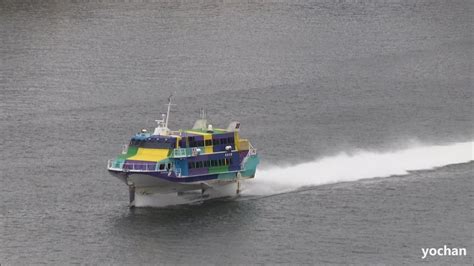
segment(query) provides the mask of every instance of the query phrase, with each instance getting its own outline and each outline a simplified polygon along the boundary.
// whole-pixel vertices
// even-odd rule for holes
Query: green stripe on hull
[[[131,147],[129,146],[126,154],[119,155],[117,158],[118,159],[126,160],[128,158],[136,155],[138,150],[138,147],[136,146],[131,146]]]
[[[125,159],[123,159],[117,158],[117,159],[113,161],[111,167],[114,168],[122,168],[125,161]]]
[[[224,174],[219,174],[218,176],[218,180],[235,180],[236,178],[236,173],[222,173]]]
[[[229,167],[227,166],[219,166],[217,167],[210,167],[209,169],[209,173],[218,173],[225,172],[229,171]]]
[[[255,156],[255,155],[248,158],[247,159],[245,163],[244,168],[245,170],[241,173],[243,177],[251,177],[255,176],[256,169],[259,162],[259,160],[258,156]]]

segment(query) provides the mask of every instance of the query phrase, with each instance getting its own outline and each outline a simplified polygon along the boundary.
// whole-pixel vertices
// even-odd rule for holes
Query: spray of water
[[[136,194],[135,199],[135,206],[140,207],[164,207],[173,205],[194,204],[201,204],[204,200],[208,200],[226,197],[230,197],[231,198],[236,196],[236,192],[237,186],[234,182],[230,184],[221,186],[207,189],[204,194],[201,194],[201,191],[192,191],[183,193],[183,195],[178,196],[177,193],[144,195],[139,193]]]
[[[267,195],[291,191],[306,186],[315,186],[325,184],[380,177],[386,177],[396,175],[406,175],[411,171],[432,169],[438,167],[454,164],[464,163],[472,161],[474,157],[474,152],[473,150],[474,142],[465,142],[441,146],[430,146],[416,147],[408,149],[382,153],[361,151],[352,154],[342,153],[334,156],[317,159],[317,160],[289,167],[272,167],[265,170],[261,170],[257,171],[256,178],[252,180],[245,182],[243,189],[243,195]]]

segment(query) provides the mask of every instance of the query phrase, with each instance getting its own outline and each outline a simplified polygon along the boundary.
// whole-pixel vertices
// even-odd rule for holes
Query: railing
[[[123,146],[122,144],[122,152],[123,156],[125,153],[126,155],[129,147],[129,145],[128,144],[124,144]]]
[[[191,148],[178,148],[174,149],[173,148],[172,157],[176,158],[180,158],[187,157],[196,156],[203,153],[203,149],[199,147],[195,147]]]
[[[181,158],[195,156],[202,154],[203,154],[203,149],[200,147],[195,147],[193,148],[179,148],[173,149],[172,154],[171,152],[171,157],[176,158]],[[255,149],[249,142],[249,151],[248,155],[256,155],[257,153],[257,149]],[[229,151],[224,150],[226,151],[214,152],[212,153],[228,153]]]
[[[172,153],[172,157],[178,158],[187,157],[191,156],[191,153],[187,151],[189,150],[186,148],[176,148],[178,149],[174,149]]]
[[[107,164],[107,168],[110,170],[122,170],[123,168],[124,161],[116,160],[110,159],[112,160],[108,160]]]
[[[241,169],[241,170],[245,170],[245,165],[248,159],[252,156],[253,156],[257,154],[257,149],[254,148],[250,143],[249,141],[249,149],[247,154],[242,161],[240,165]]]
[[[181,136],[182,135],[182,131],[170,131],[170,135],[177,135]]]
[[[174,166],[174,165],[170,168],[159,169],[160,163],[140,163],[126,162],[122,160],[116,160],[110,159],[112,160],[108,160],[108,169],[111,170],[127,172],[158,172],[167,173],[169,177],[173,171],[177,177],[181,177],[181,169]]]
[[[253,147],[250,143],[249,141],[249,151],[247,156],[256,155],[257,153],[257,149]]]
[[[141,163],[127,162],[120,160],[108,160],[108,170],[125,171],[149,172],[153,172],[160,171],[167,172],[168,170],[169,169],[165,169],[159,170],[159,165],[161,164],[155,163]]]

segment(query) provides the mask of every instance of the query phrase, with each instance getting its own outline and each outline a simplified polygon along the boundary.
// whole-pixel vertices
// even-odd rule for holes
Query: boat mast
[[[170,112],[170,110],[172,103],[171,105],[171,100],[173,95],[171,94],[168,99],[168,105],[166,119],[165,124],[165,128],[168,128],[168,124]]]

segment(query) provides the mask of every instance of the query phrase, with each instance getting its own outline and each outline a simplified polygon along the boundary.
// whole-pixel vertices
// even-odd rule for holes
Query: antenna
[[[169,116],[170,114],[171,104],[172,106],[171,101],[173,95],[172,92],[168,98],[168,105],[166,119],[165,124],[165,128],[169,127],[168,126]]]
[[[206,119],[207,115],[207,113],[204,108],[201,108],[200,111],[200,118],[204,120]]]

